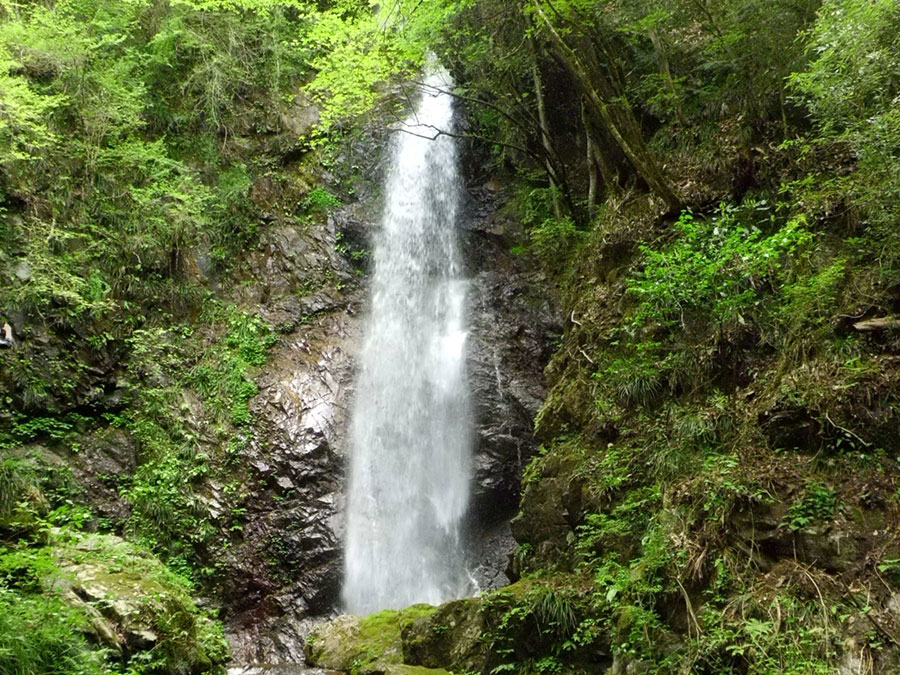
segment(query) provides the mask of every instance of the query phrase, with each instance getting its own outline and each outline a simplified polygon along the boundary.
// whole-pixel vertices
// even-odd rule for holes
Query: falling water
[[[465,327],[464,322],[465,289],[454,235],[459,199],[458,156],[453,138],[436,132],[453,130],[452,97],[441,92],[451,86],[446,72],[437,72],[427,79],[416,108],[397,135],[387,179],[382,227],[374,252],[373,300],[352,417],[350,469],[343,597],[346,611],[359,614],[422,602],[437,603],[469,591],[460,548],[459,526],[467,506],[470,445],[469,403],[464,370]]]

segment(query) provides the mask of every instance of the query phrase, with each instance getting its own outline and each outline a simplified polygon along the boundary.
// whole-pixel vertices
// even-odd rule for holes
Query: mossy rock
[[[344,615],[315,629],[308,638],[306,644],[307,659],[312,665],[361,675],[392,672],[401,675],[407,672],[411,675],[420,671],[398,670],[397,666],[404,666],[401,633],[404,627],[434,612],[436,608],[430,605],[418,604],[402,610],[386,610],[364,617]]]
[[[571,575],[559,575],[551,577],[528,578],[478,596],[451,601],[439,606],[435,611],[408,624],[402,630],[403,662],[429,668],[442,668],[455,673],[482,673],[507,670],[515,666],[522,672],[528,671],[528,664],[559,659],[559,646],[570,639],[580,622],[590,618],[594,609],[583,590],[589,587],[590,579]],[[574,668],[573,672],[603,672],[609,649],[605,635],[599,633],[577,645],[570,643],[565,655],[566,662]]]
[[[427,668],[422,666],[415,666],[404,664],[397,665],[387,665],[384,670],[384,675],[452,675],[449,671],[442,669]]]
[[[60,602],[68,609],[58,617],[88,638],[88,643],[105,648],[112,659],[126,663],[140,663],[139,669],[167,675],[180,675],[223,672],[228,650],[220,624],[198,609],[190,595],[190,583],[170,570],[148,552],[115,536],[94,534],[86,535],[63,529],[50,532],[46,546],[12,549],[0,557],[0,569],[10,590],[24,601],[49,603]],[[19,636],[27,641],[30,635]]]
[[[523,580],[487,595],[450,601],[439,606],[417,605],[401,610],[387,610],[365,617],[341,616],[315,629],[307,639],[306,654],[310,665],[362,675],[439,675],[450,672],[480,672],[489,661],[490,646],[484,639],[490,625],[499,624],[504,613],[519,602],[527,602],[526,596],[535,589],[532,580]]]
[[[482,638],[486,629],[482,608],[483,602],[481,598],[467,598],[442,604],[437,610],[406,625],[402,630],[403,662],[431,668],[447,668],[459,671],[480,671],[485,663],[487,646]]]

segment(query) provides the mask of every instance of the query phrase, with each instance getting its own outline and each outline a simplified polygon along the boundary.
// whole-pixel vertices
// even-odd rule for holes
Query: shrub
[[[678,237],[674,244],[658,249],[646,245],[641,247],[644,258],[643,267],[629,283],[628,291],[641,302],[630,315],[631,325],[637,327],[650,323],[668,326],[687,326],[698,319],[717,327],[744,321],[755,312],[761,298],[770,288],[789,277],[792,257],[811,243],[812,236],[802,215],[779,224],[769,203],[763,200],[736,206],[723,204],[711,219],[697,219],[689,212],[683,212],[673,228]]]

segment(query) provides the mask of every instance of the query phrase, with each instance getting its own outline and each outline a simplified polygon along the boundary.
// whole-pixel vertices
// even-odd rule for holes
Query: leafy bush
[[[324,213],[341,205],[341,200],[324,188],[313,188],[303,199],[300,206],[304,210],[312,214],[317,215]]]
[[[579,230],[574,219],[569,216],[558,217],[554,209],[554,200],[559,199],[558,189],[551,187],[534,187],[530,184],[537,180],[537,176],[526,172],[522,179],[529,181],[519,187],[512,208],[516,215],[526,227],[528,242],[528,249],[547,270],[554,274],[558,274],[585,237],[584,231]]]
[[[30,469],[23,461],[13,458],[3,458],[0,462],[0,530],[5,527],[29,485],[33,484],[34,478]]]
[[[689,212],[683,213],[672,228],[679,238],[671,245],[658,249],[645,245],[640,248],[645,258],[642,269],[629,284],[628,291],[641,302],[629,317],[633,327],[652,323],[667,326],[687,326],[699,320],[717,327],[744,321],[755,311],[763,294],[789,277],[793,257],[810,244],[813,238],[802,215],[779,225],[767,201],[747,202],[739,207],[722,204],[714,218],[698,220]]]
[[[792,75],[791,83],[798,97],[810,110],[817,129],[812,141],[830,153],[848,146],[856,162],[856,170],[848,175],[838,175],[836,183],[863,211],[872,228],[871,238],[882,251],[880,262],[894,264],[900,255],[900,245],[895,224],[900,211],[900,178],[896,169],[900,156],[900,57],[896,46],[896,37],[900,31],[900,8],[891,0],[826,0],[821,7],[815,25],[809,32],[807,48],[811,57],[808,68]]]
[[[814,523],[827,520],[833,515],[837,502],[835,492],[827,486],[817,481],[811,481],[806,486],[800,498],[791,504],[785,517],[785,523],[792,530],[802,530]]]
[[[560,219],[548,218],[529,230],[528,235],[533,250],[544,263],[549,267],[566,259],[566,256],[571,254],[583,236],[583,232],[579,231],[571,218],[564,217]]]
[[[161,6],[145,0],[63,0],[52,5],[8,4],[0,21],[0,87],[5,95],[0,111],[0,210],[6,212],[7,197],[19,204],[15,219],[0,218],[8,256],[0,260],[0,269],[9,281],[0,288],[0,308],[21,310],[55,324],[81,330],[102,319],[120,322],[143,307],[164,304],[175,308],[190,295],[193,250],[207,244],[221,262],[247,246],[257,230],[246,203],[253,170],[231,159],[228,141],[246,121],[249,90],[262,108],[281,106],[284,94],[293,95],[312,55],[300,47],[301,35],[310,28],[309,16],[297,4],[250,0],[233,3],[177,3]]]
[[[824,131],[834,133],[849,132],[853,135],[883,131],[870,125],[878,116],[888,114],[896,104],[896,97],[900,92],[900,56],[895,48],[900,25],[900,7],[891,0],[826,0],[822,5],[814,26],[810,31],[808,49],[814,57],[805,70],[791,76],[792,85],[803,95],[812,113]]]

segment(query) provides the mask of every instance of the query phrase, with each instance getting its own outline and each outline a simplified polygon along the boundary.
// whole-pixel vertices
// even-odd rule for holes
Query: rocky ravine
[[[260,393],[251,406],[257,417],[253,441],[243,457],[256,476],[241,543],[228,552],[228,576],[224,600],[227,613],[227,631],[236,663],[301,662],[303,640],[312,623],[334,612],[339,595],[347,412],[352,400],[354,359],[362,336],[366,292],[352,265],[353,251],[364,251],[377,220],[372,207],[364,203],[341,209],[318,228],[305,232],[299,227],[282,227],[269,233],[263,248],[251,261],[252,275],[260,282],[248,292],[264,318],[276,325],[299,324],[273,348],[259,381]],[[508,582],[504,572],[513,543],[507,524],[517,505],[522,468],[535,451],[531,422],[545,394],[542,370],[549,357],[551,336],[559,329],[552,305],[538,280],[508,251],[516,228],[493,212],[493,194],[486,188],[473,188],[462,241],[471,278],[468,369],[476,415],[476,438],[470,530],[473,573],[482,587],[493,587]],[[309,278],[313,269],[338,282],[332,287],[303,297],[285,291],[296,286],[296,279]]]

